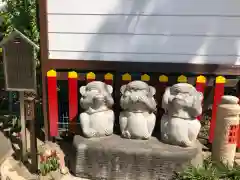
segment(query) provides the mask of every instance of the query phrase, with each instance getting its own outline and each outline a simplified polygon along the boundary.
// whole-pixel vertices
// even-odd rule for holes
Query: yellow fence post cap
[[[197,77],[197,83],[206,83],[206,78],[202,75],[201,75]]]
[[[183,75],[180,75],[177,80],[179,83],[187,83],[187,77]]]
[[[145,74],[141,76],[141,81],[150,81],[150,76],[147,74]]]
[[[160,76],[159,77],[159,81],[162,82],[168,82],[168,77],[166,75],[162,75]]]
[[[109,73],[108,73],[104,75],[104,79],[107,80],[113,80],[113,74]]]
[[[217,78],[216,76],[216,83],[226,83],[226,78],[222,76],[218,76]]]
[[[54,70],[49,70],[47,73],[47,77],[56,77],[57,76],[57,72]]]
[[[96,79],[96,77],[95,73],[91,72],[89,72],[86,77],[88,79]]]
[[[131,75],[128,73],[124,73],[126,74],[122,75],[122,80],[125,81],[131,81]]]
[[[73,71],[69,72],[68,73],[68,77],[71,78],[77,78],[78,76],[77,72]]]

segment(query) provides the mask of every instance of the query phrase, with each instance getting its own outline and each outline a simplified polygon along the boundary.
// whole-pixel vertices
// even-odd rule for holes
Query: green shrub
[[[177,172],[174,178],[174,180],[220,180],[240,180],[240,167],[239,165],[235,165],[233,168],[227,167],[229,166],[222,164],[224,163],[219,164],[213,163],[209,157],[208,159],[204,160],[203,165],[204,166],[199,167],[195,167],[191,166],[187,167],[184,171],[180,172]]]
[[[40,37],[38,25],[37,2],[37,0],[4,0],[2,1],[7,3],[6,11],[2,12],[0,12],[0,15],[3,21],[2,25],[0,27],[0,32],[4,34],[4,36],[8,36],[13,30],[14,28],[18,30],[25,35],[36,44],[39,45]],[[36,49],[34,53],[35,58],[38,62],[39,57],[39,53]],[[1,51],[0,54],[1,56]]]
[[[51,151],[52,150],[47,150],[43,152],[40,152],[40,166],[39,170],[41,175],[44,176],[45,176],[51,172],[54,171],[58,170],[60,166],[59,159],[59,158],[56,151],[55,150]]]

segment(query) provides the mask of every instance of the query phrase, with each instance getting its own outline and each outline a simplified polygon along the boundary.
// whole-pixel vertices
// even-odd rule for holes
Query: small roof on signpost
[[[31,45],[36,49],[39,50],[39,46],[37,45],[31,40],[19,31],[20,30],[14,29],[8,36],[3,38],[3,39],[0,43],[0,47],[4,47],[5,44],[10,41],[13,40],[18,37],[22,38],[24,40]]]

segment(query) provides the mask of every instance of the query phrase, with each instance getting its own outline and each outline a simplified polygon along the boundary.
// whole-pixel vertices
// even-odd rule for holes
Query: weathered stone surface
[[[216,121],[216,125],[214,131],[214,136],[212,146],[212,160],[217,163],[224,163],[230,167],[233,167],[234,163],[237,145],[238,139],[237,140],[238,134],[237,130],[238,132],[240,110],[240,106],[238,103],[238,98],[234,96],[228,96],[222,96],[221,101],[222,102],[218,105]]]
[[[8,157],[1,165],[1,178],[2,180],[6,180],[8,177],[11,180],[23,180],[27,179],[30,180],[37,179],[37,177],[31,174],[30,173],[26,167],[21,163],[13,158],[14,157]]]
[[[162,103],[162,107],[165,111],[165,113],[162,117],[161,122],[161,137],[163,141],[170,144],[182,146],[186,147],[193,146],[200,131],[201,125],[197,118],[202,112],[202,101],[203,97],[202,93],[197,91],[191,84],[185,83],[179,83],[167,88],[163,96]]]
[[[238,104],[239,100],[239,98],[235,96],[228,95],[224,95],[221,99],[221,104]]]
[[[124,110],[120,114],[119,120],[122,136],[129,139],[143,139],[145,140],[150,138],[152,134],[155,125],[156,119],[154,112],[156,109],[156,102],[154,96],[156,92],[155,88],[142,81],[133,81],[121,87],[121,94],[122,94],[120,102],[121,108]]]
[[[80,100],[80,104],[83,109],[85,109],[85,112],[81,113],[80,116],[80,120],[82,131],[84,136],[88,138],[105,136],[109,136],[112,135],[113,131],[114,121],[114,113],[111,109],[114,102],[111,94],[112,94],[113,90],[112,86],[99,81],[94,81],[89,83],[85,86],[81,86],[80,91],[82,97]]]
[[[202,163],[202,153],[201,144],[197,141],[196,146],[185,148],[170,145],[159,142],[156,138],[152,137],[147,141],[125,139],[113,134],[111,137],[94,138],[88,139],[76,135],[73,142],[73,149],[71,154],[70,167],[75,176],[93,179],[108,179],[115,180],[119,179],[132,180],[145,180],[149,179],[154,180],[158,180],[171,179],[174,171],[177,171],[191,162],[194,166]]]

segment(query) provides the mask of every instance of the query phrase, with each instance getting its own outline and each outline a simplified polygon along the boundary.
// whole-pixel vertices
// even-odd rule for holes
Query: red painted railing
[[[48,109],[50,129],[50,136],[58,136],[58,123],[59,119],[58,106],[57,81],[57,72],[53,70],[49,70],[47,74],[48,92]],[[76,132],[76,128],[78,116],[78,105],[79,101],[78,92],[78,88],[79,74],[73,71],[68,73],[68,87],[69,117],[69,123],[70,131],[74,133]],[[214,137],[213,136],[215,127],[217,108],[222,95],[224,94],[224,85],[226,80],[223,76],[218,76],[215,81],[214,92],[214,101],[212,107],[212,117],[210,126],[209,137],[209,142],[212,143]],[[149,74],[142,74],[139,79],[148,83],[153,82],[157,90],[157,95],[158,104],[161,105],[161,97],[165,89],[169,84],[169,77],[166,75],[161,75],[158,77],[158,81],[151,81],[154,80]],[[195,83],[196,89],[204,94],[206,87],[207,81],[206,77],[201,75],[196,78]],[[106,82],[105,83],[113,85],[114,79],[114,75],[110,73],[106,73],[103,77],[102,81]],[[122,80],[121,85],[126,84],[133,80],[131,74],[127,73],[122,75]],[[92,81],[97,80],[95,73],[90,72],[85,75],[85,82],[87,83]],[[181,75],[177,77],[176,81],[184,83],[189,81],[187,76]],[[200,121],[201,116],[197,117]],[[240,139],[238,145],[240,148]],[[239,134],[240,137],[240,131]]]

